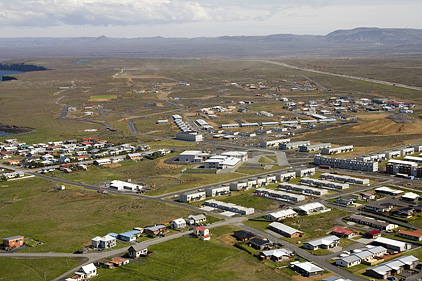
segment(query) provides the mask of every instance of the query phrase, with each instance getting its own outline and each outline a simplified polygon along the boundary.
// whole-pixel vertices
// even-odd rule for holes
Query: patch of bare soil
[[[177,169],[181,166],[179,165],[168,164],[163,161],[166,159],[161,159],[155,164],[155,168],[160,169]]]

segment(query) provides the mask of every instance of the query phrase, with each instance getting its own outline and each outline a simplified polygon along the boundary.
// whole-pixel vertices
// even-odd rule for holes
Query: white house
[[[183,218],[179,218],[179,219],[172,220],[171,223],[171,228],[174,229],[182,229],[186,227],[186,222]]]
[[[96,276],[97,274],[97,269],[93,263],[90,263],[90,264],[83,266],[76,272],[75,271],[75,275],[81,276],[83,278],[88,279]]]
[[[129,257],[133,258],[137,258],[142,256],[146,256],[148,253],[148,248],[138,243],[139,244],[131,245],[133,246],[129,247],[128,252]]]
[[[109,188],[119,190],[139,191],[143,188],[143,186],[126,182],[121,181],[117,180],[113,180],[109,185]]]
[[[117,239],[116,238],[109,235],[105,235],[107,236],[101,237],[97,236],[91,240],[92,244],[92,247],[96,248],[105,249],[115,247]]]

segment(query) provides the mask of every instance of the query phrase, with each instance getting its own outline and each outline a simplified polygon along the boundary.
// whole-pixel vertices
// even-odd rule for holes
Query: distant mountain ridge
[[[289,56],[387,56],[408,55],[417,56],[422,55],[422,29],[382,28],[375,28],[362,27],[349,30],[336,30],[324,36],[284,34],[276,34],[265,36],[234,36],[183,38],[148,37],[144,38],[112,38],[104,36],[94,37],[54,38],[0,38],[0,60],[5,60],[38,57],[156,57],[266,57]]]

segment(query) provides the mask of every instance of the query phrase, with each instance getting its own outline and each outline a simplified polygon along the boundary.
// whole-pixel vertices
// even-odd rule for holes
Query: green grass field
[[[90,99],[117,99],[117,95],[92,95],[94,96],[90,96]]]
[[[4,258],[0,258],[0,280],[23,280],[40,281],[51,280],[79,264],[80,260],[73,258],[50,258],[36,259]]]
[[[0,221],[0,236],[5,238],[19,234],[45,243],[24,251],[31,252],[73,252],[79,249],[85,244],[89,244],[91,239],[96,236],[103,236],[110,232],[119,233],[130,230],[134,227],[139,227],[167,222],[176,217],[185,217],[189,215],[190,211],[159,202],[129,197],[110,195],[106,195],[76,187],[66,186],[67,190],[61,191],[55,190],[55,185],[50,182],[36,178],[13,182],[8,182],[0,184],[0,210],[2,214]]]
[[[94,279],[99,280],[286,280],[290,280],[290,277],[280,271],[275,270],[275,264],[268,264],[259,260],[242,250],[238,249],[233,246],[235,240],[231,235],[232,231],[237,230],[237,228],[228,226],[211,230],[211,241],[201,241],[196,238],[191,238],[183,237],[149,247],[155,254],[148,258],[142,259],[147,262],[143,264],[131,263],[121,268],[111,270],[99,269],[99,276]]]

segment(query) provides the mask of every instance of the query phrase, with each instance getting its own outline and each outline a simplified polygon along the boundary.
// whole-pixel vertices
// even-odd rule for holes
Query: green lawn
[[[120,268],[111,270],[103,269],[99,269],[99,276],[94,279],[99,280],[219,280],[290,280],[289,276],[285,274],[264,262],[257,259],[248,253],[233,246],[235,240],[231,235],[232,231],[238,229],[233,227],[229,226],[211,230],[211,241],[201,241],[196,238],[191,238],[183,237],[149,247],[149,249],[154,252],[153,256],[142,259],[147,262],[143,264],[131,263]]]
[[[6,237],[22,235],[45,243],[28,249],[27,252],[73,252],[79,249],[85,244],[90,244],[92,237],[105,235],[110,232],[118,233],[130,230],[134,227],[140,227],[167,222],[176,217],[187,217],[191,211],[154,201],[122,196],[106,195],[76,187],[69,186],[63,191],[55,191],[55,184],[45,180],[35,178],[14,182],[7,182],[0,185],[0,210],[2,214],[0,218],[0,237]]]
[[[277,208],[279,204],[271,200],[266,199],[261,197],[254,196],[250,194],[246,193],[243,194],[227,197],[220,201],[236,204],[244,207],[253,208],[257,211],[265,211]]]
[[[32,259],[8,258],[0,258],[0,280],[25,280],[38,281],[51,280],[65,272],[70,269],[77,266],[80,262],[77,258],[54,258]]]

